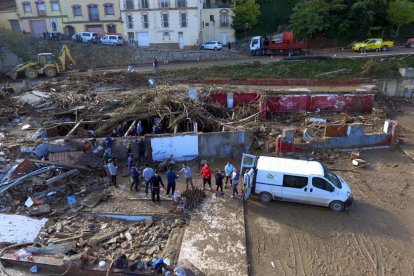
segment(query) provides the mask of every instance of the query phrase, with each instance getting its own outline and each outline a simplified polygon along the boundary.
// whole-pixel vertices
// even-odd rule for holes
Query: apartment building
[[[16,4],[14,0],[2,0],[4,1],[0,1],[0,27],[1,29],[5,29],[16,33],[21,33],[20,23],[19,23]]]
[[[96,32],[102,35],[105,33],[122,33],[122,29],[120,14],[119,4],[118,0],[46,0],[42,1],[34,0],[16,0],[17,12],[22,30],[36,37],[40,36],[46,32],[60,32],[69,36],[82,31],[91,31]]]
[[[124,36],[128,38],[129,43],[144,47],[156,47],[179,48],[181,49],[198,47],[199,43],[210,40],[218,40],[223,42],[234,41],[234,32],[230,25],[231,21],[231,16],[230,1],[188,0],[120,0],[121,16],[123,23]]]
[[[105,33],[122,33],[121,15],[119,5],[119,0],[61,0],[65,17],[63,21],[64,27],[64,33],[69,35],[84,31],[96,32],[101,36]]]
[[[189,47],[197,44],[199,36],[199,24],[200,20],[199,3],[200,0],[120,0],[121,14],[123,24],[124,36],[127,37],[130,44],[136,44],[143,47],[152,46],[176,47],[181,48]]]
[[[207,41],[216,40],[221,42],[225,45],[228,42],[235,42],[235,32],[231,25],[232,19],[231,0],[203,0],[203,6],[201,10],[201,41]]]

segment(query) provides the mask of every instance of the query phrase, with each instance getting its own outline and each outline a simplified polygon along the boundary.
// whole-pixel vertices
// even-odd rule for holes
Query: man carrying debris
[[[111,157],[112,153],[112,144],[114,140],[115,139],[113,139],[109,136],[107,136],[105,140],[107,152],[109,157]]]
[[[186,190],[190,189],[189,188],[189,183],[191,186],[191,188],[194,188],[192,179],[192,175],[190,167],[185,163],[184,162],[183,167],[179,172],[183,172],[185,176],[186,186]]]
[[[169,195],[170,190],[172,190],[171,196],[173,196],[175,191],[176,185],[176,180],[178,177],[176,173],[174,172],[173,167],[170,166],[166,174],[167,180],[167,188],[166,195]]]
[[[111,184],[115,186],[115,187],[117,186],[116,182],[117,174],[117,167],[112,160],[113,159],[109,159],[109,164],[107,165],[109,173],[111,177]]]
[[[156,170],[154,175],[152,176],[150,180],[152,185],[152,190],[151,188],[152,194],[152,201],[155,202],[155,196],[157,196],[157,202],[160,202],[160,190],[161,186],[165,189],[161,176],[159,175],[157,170]]]
[[[145,182],[145,192],[146,198],[148,195],[148,188],[151,188],[152,191],[152,186],[151,179],[153,175],[154,177],[154,170],[150,167],[149,167],[148,163],[145,163],[145,169],[143,171],[143,175]]]
[[[205,185],[207,182],[209,186],[212,191],[211,180],[212,172],[210,168],[207,163],[206,163],[202,169],[200,173],[203,179],[203,189],[205,189]]]
[[[224,169],[225,171],[225,177],[226,175],[225,184],[225,188],[227,188],[228,181],[230,180],[230,185],[232,185],[232,176],[234,167],[233,166],[231,162],[232,161],[228,161]]]
[[[234,170],[232,176],[232,187],[233,189],[232,194],[232,198],[235,198],[238,193],[237,187],[239,182],[240,174],[238,170],[239,169],[234,168]]]
[[[137,193],[138,190],[139,178],[139,170],[136,164],[137,163],[132,163],[132,165],[130,169],[131,183],[130,190],[132,191],[133,187]]]
[[[138,145],[139,158],[141,161],[142,162],[146,161],[145,160],[145,156],[146,146],[145,142],[143,138],[140,138],[140,142],[139,140]]]

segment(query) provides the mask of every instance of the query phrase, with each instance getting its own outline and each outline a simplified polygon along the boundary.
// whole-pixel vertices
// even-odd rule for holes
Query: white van
[[[101,38],[101,43],[107,45],[115,45],[113,46],[119,45],[123,45],[124,43],[124,41],[122,35],[108,35],[108,34]]]
[[[72,41],[74,42],[91,43],[96,43],[99,37],[97,33],[93,32],[80,32],[72,36]]]
[[[263,156],[256,156],[247,154],[243,154],[242,163],[242,171],[247,171],[244,175],[244,182],[245,188],[244,198],[246,201],[251,194],[257,194],[263,203],[267,203],[274,199],[279,200],[329,207],[331,210],[339,212],[352,205],[353,201],[352,191],[349,186],[342,178],[328,170],[326,166],[316,161],[301,160]]]

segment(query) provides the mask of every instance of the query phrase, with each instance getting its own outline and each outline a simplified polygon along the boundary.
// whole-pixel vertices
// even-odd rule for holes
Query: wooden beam
[[[82,124],[83,120],[82,118],[72,129],[66,136],[67,137],[72,135],[78,128],[81,124]]]
[[[136,123],[137,119],[133,121],[133,122],[125,134],[124,137],[127,137],[128,135],[134,127]]]

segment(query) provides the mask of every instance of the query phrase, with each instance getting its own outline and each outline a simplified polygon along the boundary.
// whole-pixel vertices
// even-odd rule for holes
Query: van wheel
[[[331,202],[329,206],[331,210],[336,212],[340,212],[344,210],[344,203],[340,201],[334,201],[332,202]]]
[[[255,53],[256,56],[261,56],[262,54],[260,50],[256,50]]]
[[[259,196],[262,203],[267,203],[271,202],[273,198],[271,194],[266,192],[261,192]]]

